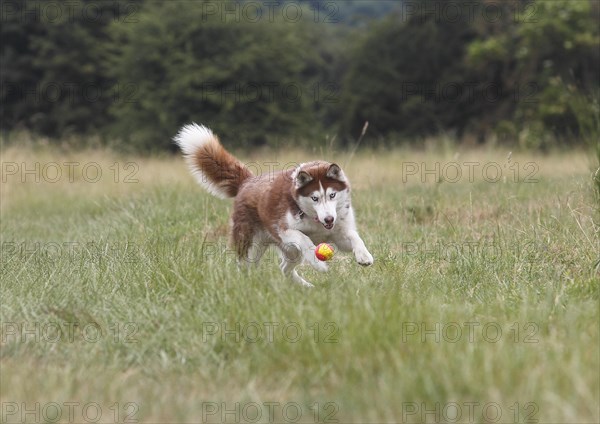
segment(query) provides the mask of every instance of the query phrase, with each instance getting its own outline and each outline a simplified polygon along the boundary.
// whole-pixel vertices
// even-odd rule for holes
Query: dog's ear
[[[334,163],[332,163],[329,167],[326,174],[327,177],[340,181],[345,182],[346,180],[344,173],[338,165]]]
[[[304,186],[314,179],[313,178],[309,173],[308,173],[304,171],[299,171],[296,176],[295,181],[296,188],[300,188]]]

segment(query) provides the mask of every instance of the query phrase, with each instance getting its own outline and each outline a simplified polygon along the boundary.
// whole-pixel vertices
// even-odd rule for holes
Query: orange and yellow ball
[[[334,254],[334,250],[332,246],[326,243],[321,243],[315,247],[315,254],[317,258],[321,261],[326,261],[330,260],[333,256]]]

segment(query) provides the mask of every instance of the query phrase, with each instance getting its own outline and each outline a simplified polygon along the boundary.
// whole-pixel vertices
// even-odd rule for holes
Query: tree
[[[600,133],[598,129],[588,129],[596,122],[600,76],[598,3],[585,1],[516,1],[499,3],[495,1],[463,2],[450,3],[462,10],[455,16],[427,12],[448,4],[423,0],[415,3],[417,9],[425,12],[408,15],[394,15],[374,27],[355,50],[344,88],[345,108],[342,119],[342,128],[345,134],[356,134],[365,120],[369,120],[376,135],[390,138],[397,134],[412,137],[442,132],[475,133],[481,141],[494,134],[513,140],[519,139],[530,147],[539,147],[558,138],[583,137],[582,130]]]
[[[83,134],[100,131],[108,124],[107,108],[112,100],[111,83],[106,66],[108,36],[106,31],[109,23],[123,18],[122,14],[136,4],[131,2],[97,2],[78,0],[63,0],[52,2],[26,0],[21,2],[3,2],[2,46],[0,52],[2,68],[2,129],[21,128],[55,137],[71,133]]]
[[[303,23],[291,23],[277,19],[255,23],[250,19],[237,19],[235,14],[211,13],[214,2],[188,2],[183,6],[169,2],[158,2],[145,5],[137,25],[117,25],[113,28],[116,50],[111,62],[112,74],[119,85],[133,87],[135,93],[130,100],[115,103],[111,111],[116,118],[119,135],[144,148],[167,146],[179,127],[183,124],[193,121],[205,123],[227,139],[230,144],[262,144],[276,141],[277,137],[301,138],[311,136],[319,126],[314,114],[311,82],[315,77],[315,70],[324,65],[303,31]],[[239,5],[224,2],[219,5],[235,10]]]
[[[509,8],[502,21],[496,27],[484,22],[478,22],[478,39],[469,46],[467,64],[487,75],[489,80],[511,96],[505,96],[504,100],[487,108],[487,122],[496,126],[487,130],[499,130],[516,139],[521,134],[527,134],[525,142],[530,148],[553,142],[556,137],[583,136],[582,131],[589,131],[583,121],[596,121],[600,78],[600,41],[598,19],[598,3],[585,1],[509,2]]]
[[[463,63],[467,43],[473,39],[474,31],[467,23],[468,16],[465,12],[457,21],[441,20],[429,14],[417,14],[409,17],[398,14],[394,14],[375,26],[366,36],[352,56],[351,65],[344,83],[344,102],[347,106],[343,114],[342,127],[343,134],[357,134],[365,121],[369,121],[371,130],[381,137],[395,134],[409,136],[431,134],[450,128],[463,129],[473,106],[469,98],[461,94],[464,83],[469,80],[469,73]]]

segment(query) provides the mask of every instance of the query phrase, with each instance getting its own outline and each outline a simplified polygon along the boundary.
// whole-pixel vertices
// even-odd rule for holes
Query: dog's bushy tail
[[[191,172],[199,183],[212,194],[221,198],[230,198],[236,196],[240,187],[246,179],[251,178],[253,175],[247,167],[223,148],[218,139],[209,128],[194,123],[184,126],[174,138],[175,143],[180,147]]]

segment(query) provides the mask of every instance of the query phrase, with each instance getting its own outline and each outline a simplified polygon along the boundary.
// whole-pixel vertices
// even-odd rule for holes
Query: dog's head
[[[300,165],[292,172],[293,186],[293,196],[301,210],[311,218],[320,223],[330,231],[335,225],[339,210],[349,205],[349,183],[340,167],[334,163],[316,161]]]

